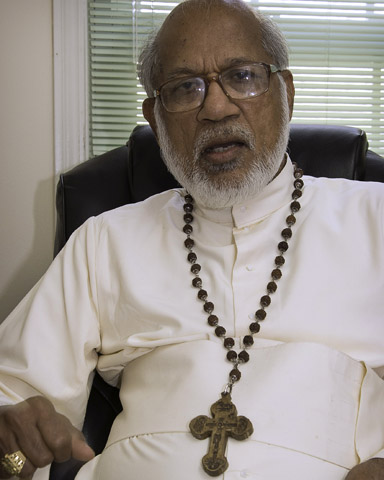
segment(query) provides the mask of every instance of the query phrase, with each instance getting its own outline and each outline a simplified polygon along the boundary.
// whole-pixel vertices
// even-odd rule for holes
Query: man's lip
[[[244,142],[238,141],[230,141],[226,142],[221,142],[213,144],[203,150],[202,155],[205,159],[213,163],[224,163],[232,161],[234,157],[238,151],[246,146]]]
[[[205,148],[203,153],[213,153],[219,151],[223,151],[231,148],[240,147],[244,146],[244,142],[238,141],[229,141],[225,142],[219,142]]]

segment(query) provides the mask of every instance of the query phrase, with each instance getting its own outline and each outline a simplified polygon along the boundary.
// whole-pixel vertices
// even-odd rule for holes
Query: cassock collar
[[[207,219],[216,223],[231,225],[237,228],[244,228],[260,221],[291,201],[291,194],[293,190],[293,167],[290,159],[288,156],[286,163],[280,174],[259,193],[241,204],[221,209],[214,209],[206,208],[196,204],[196,213]]]

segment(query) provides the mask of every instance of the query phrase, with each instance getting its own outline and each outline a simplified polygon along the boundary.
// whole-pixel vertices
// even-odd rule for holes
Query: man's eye
[[[187,94],[199,90],[201,86],[199,82],[194,79],[190,79],[179,83],[175,85],[173,89],[174,93],[181,94]]]
[[[245,83],[249,82],[253,82],[255,79],[255,73],[249,70],[237,70],[232,73],[231,77],[231,81],[234,82]]]

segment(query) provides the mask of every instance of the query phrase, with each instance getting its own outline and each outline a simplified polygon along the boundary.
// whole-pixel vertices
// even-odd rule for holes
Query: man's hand
[[[37,396],[15,405],[0,407],[0,460],[6,454],[10,454],[19,450],[25,455],[26,461],[18,477],[31,479],[36,469],[44,467],[53,461],[64,462],[72,457],[82,461],[88,461],[94,457],[94,452],[87,444],[82,433],[74,427],[66,417],[56,412],[51,402],[42,396]],[[12,477],[0,466],[0,478],[4,479]]]
[[[373,458],[356,466],[350,470],[348,474],[345,478],[345,480],[384,480],[384,459],[380,458]]]

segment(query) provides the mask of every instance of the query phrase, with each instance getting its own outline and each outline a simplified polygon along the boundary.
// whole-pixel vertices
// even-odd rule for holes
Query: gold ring
[[[1,460],[1,464],[3,468],[7,473],[11,475],[18,476],[22,470],[26,461],[26,458],[22,452],[19,450],[15,452],[10,454],[5,454]]]

